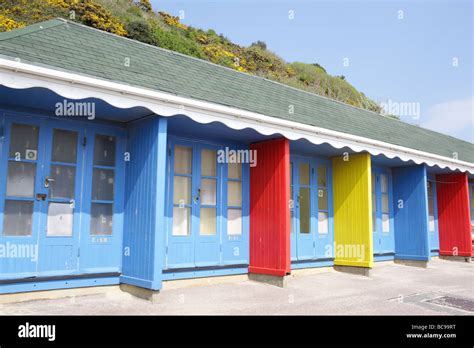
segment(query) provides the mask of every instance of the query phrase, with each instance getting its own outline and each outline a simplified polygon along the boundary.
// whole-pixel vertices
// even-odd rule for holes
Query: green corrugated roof
[[[72,22],[56,19],[6,33],[0,33],[0,54],[14,58],[20,58],[23,62],[42,65],[139,87],[162,91],[178,95],[234,107],[270,116],[364,137],[452,158],[454,152],[458,153],[458,159],[474,163],[474,144],[412,125],[268,80],[239,72],[204,61],[100,31]],[[289,105],[294,105],[294,114],[289,114]],[[125,66],[125,58],[130,58],[130,67]]]

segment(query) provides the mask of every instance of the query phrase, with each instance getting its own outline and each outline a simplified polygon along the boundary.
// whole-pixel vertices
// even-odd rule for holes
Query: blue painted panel
[[[230,268],[210,270],[200,270],[181,272],[172,272],[163,274],[163,280],[170,280],[187,279],[208,277],[221,276],[231,275],[248,274],[248,267],[236,267],[234,268]]]
[[[418,260],[429,260],[430,256],[428,236],[428,214],[427,191],[426,181],[427,179],[426,168],[422,165],[416,166],[398,167],[393,169],[394,212],[395,228],[395,258],[399,259]]]
[[[124,216],[125,221],[124,226],[122,273],[121,281],[135,285],[139,283],[154,289],[161,289],[161,268],[164,251],[164,236],[165,232],[164,209],[164,177],[165,167],[163,162],[166,157],[166,118],[152,117],[129,124],[128,132],[128,147],[127,151],[130,155],[130,161],[126,163],[126,182]]]
[[[119,284],[119,277],[111,276],[113,277],[105,277],[95,278],[81,279],[59,280],[49,281],[8,284],[2,285],[0,288],[0,294],[16,293],[20,292],[39,291],[59,289],[78,288],[83,287],[100,286],[115,285]]]

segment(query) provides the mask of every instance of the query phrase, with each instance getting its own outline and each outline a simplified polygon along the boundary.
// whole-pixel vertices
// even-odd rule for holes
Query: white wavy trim
[[[264,135],[280,134],[291,140],[297,140],[303,138],[315,144],[321,144],[326,143],[338,149],[347,147],[356,152],[368,152],[373,155],[383,155],[389,158],[398,158],[404,161],[412,161],[418,164],[423,164],[465,172],[474,173],[474,164],[383,142],[281,119],[221,105],[181,97],[161,92],[131,86],[51,69],[0,58],[0,84],[10,88],[21,89],[36,87],[46,88],[66,98],[73,99],[98,98],[118,108],[145,107],[155,114],[163,116],[186,115],[195,121],[203,124],[218,121],[233,129],[240,130],[246,128],[251,128]]]

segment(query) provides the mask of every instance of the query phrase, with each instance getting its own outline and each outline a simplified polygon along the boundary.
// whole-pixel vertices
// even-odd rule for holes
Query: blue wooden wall
[[[425,165],[416,165],[403,167],[393,168],[392,172],[393,180],[393,194],[395,238],[395,259],[418,260],[430,260],[428,230],[427,176]]]
[[[131,123],[128,130],[128,150],[131,160],[127,162],[126,173],[125,210],[122,275],[121,282],[151,289],[161,289],[165,235],[164,200],[166,157],[167,118],[155,116]]]

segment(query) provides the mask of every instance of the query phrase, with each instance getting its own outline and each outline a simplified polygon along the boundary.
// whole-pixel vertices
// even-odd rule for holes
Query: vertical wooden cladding
[[[257,165],[250,168],[250,258],[249,273],[265,274],[279,276],[283,276],[290,273],[290,212],[289,208],[290,192],[290,167],[289,140],[282,138],[252,144],[250,148],[257,152]]]
[[[395,248],[395,259],[418,260],[428,261],[430,256],[428,226],[427,175],[425,165],[392,168],[392,175],[394,206]]]
[[[440,255],[461,256],[472,256],[472,251],[469,202],[468,183],[468,178],[466,173],[457,173],[453,174],[444,174],[436,176],[438,211],[438,219],[440,246]]]
[[[126,183],[124,232],[122,282],[133,285],[154,289],[161,287],[161,279],[157,279],[157,274],[161,275],[162,269],[157,269],[162,263],[165,231],[164,220],[164,184],[166,153],[166,118],[153,117],[132,123],[129,127],[128,138],[128,151],[131,157],[126,167]]]
[[[339,265],[365,267],[373,267],[373,259],[372,223],[371,180],[371,158],[369,154],[364,153],[362,154],[350,155],[348,158],[338,157],[333,158],[333,193],[334,215],[335,258],[334,264]]]

